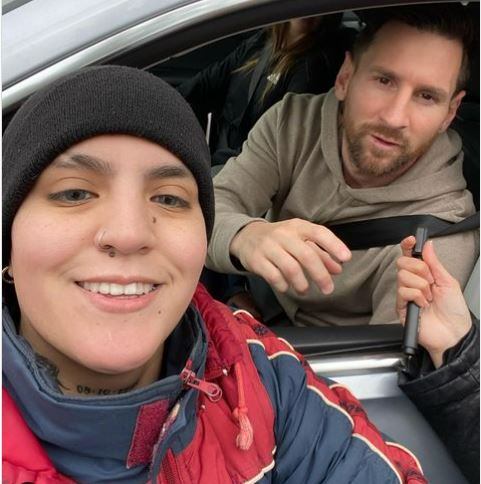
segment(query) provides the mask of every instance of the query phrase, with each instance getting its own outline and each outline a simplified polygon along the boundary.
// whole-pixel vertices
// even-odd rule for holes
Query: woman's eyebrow
[[[189,170],[185,166],[171,165],[163,165],[151,169],[147,171],[146,176],[147,179],[154,179],[177,178],[193,178],[193,176]]]
[[[99,173],[105,175],[112,175],[114,171],[111,165],[104,160],[94,157],[90,155],[77,153],[78,154],[64,155],[53,162],[53,166],[60,168],[65,168],[70,169],[75,168],[79,168]]]
[[[112,165],[108,162],[90,155],[77,153],[78,154],[65,155],[54,161],[52,165],[58,168],[64,168],[68,169],[77,168],[84,169],[104,175],[113,175],[115,170]],[[172,164],[168,165],[160,165],[147,170],[145,175],[145,179],[185,178],[193,178],[192,174],[186,167]]]

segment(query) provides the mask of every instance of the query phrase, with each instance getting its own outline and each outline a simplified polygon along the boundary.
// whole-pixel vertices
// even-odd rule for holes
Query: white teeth
[[[119,295],[124,294],[124,290],[125,286],[120,286],[122,285],[112,283],[111,285],[110,283],[110,294],[115,296]]]
[[[100,294],[105,294],[105,295],[109,294],[110,290],[110,284],[108,283],[100,283],[98,292],[102,293]]]
[[[124,294],[127,295],[134,295],[137,293],[137,289],[136,288],[137,284],[136,283],[132,283],[127,285],[126,285],[124,289]]]
[[[91,292],[114,296],[127,295],[140,295],[149,293],[155,288],[154,284],[135,282],[124,285],[114,283],[102,282],[79,282],[79,285],[83,288]]]

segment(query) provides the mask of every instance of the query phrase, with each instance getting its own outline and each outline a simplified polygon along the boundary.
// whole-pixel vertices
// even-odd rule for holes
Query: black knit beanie
[[[175,155],[189,168],[198,185],[199,200],[205,221],[208,240],[211,234],[214,220],[214,206],[213,189],[210,171],[210,156],[203,131],[189,105],[176,90],[154,75],[134,68],[119,66],[101,66],[86,68],[57,81],[34,95],[25,102],[15,115],[8,126],[3,137],[3,243],[4,265],[9,261],[11,246],[11,227],[16,213],[43,170],[60,154],[77,142],[100,134],[128,134],[144,138],[160,145]]]

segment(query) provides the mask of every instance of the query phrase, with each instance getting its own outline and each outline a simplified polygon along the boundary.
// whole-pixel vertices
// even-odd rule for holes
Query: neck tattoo
[[[48,359],[42,355],[36,354],[35,357],[38,364],[44,367],[47,373],[52,379],[54,383],[58,386],[58,388],[69,392],[72,390],[66,386],[60,381],[59,376],[59,370],[57,366]]]
[[[105,388],[94,388],[90,386],[86,385],[76,385],[76,393],[83,395],[101,396],[110,395],[117,395],[126,393],[135,388],[138,382],[134,383],[134,384],[124,388],[114,390]]]
[[[60,381],[59,374],[59,368],[47,358],[36,353],[35,357],[38,364],[44,368],[51,379],[62,393],[77,394],[84,396],[94,396],[117,395],[126,393],[132,390],[139,384],[138,380],[131,385],[120,389],[96,388],[89,385],[83,385],[77,384],[74,389],[65,385]]]

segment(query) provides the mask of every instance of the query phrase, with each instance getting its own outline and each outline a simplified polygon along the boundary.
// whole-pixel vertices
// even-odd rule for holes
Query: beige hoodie
[[[405,173],[389,185],[377,188],[352,188],[345,183],[340,156],[337,124],[339,104],[332,90],[325,95],[287,94],[284,99],[266,112],[251,131],[240,155],[230,160],[214,180],[216,204],[216,220],[209,248],[208,267],[220,272],[240,273],[232,263],[229,252],[231,240],[242,227],[267,213],[267,220],[272,221],[300,218],[320,224],[342,223],[364,219],[413,214],[430,214],[455,223],[475,212],[474,205],[462,174],[461,139],[452,129],[438,136],[428,152]],[[397,321],[395,310],[396,282],[395,260],[401,255],[398,245],[354,251],[352,260],[344,264],[343,273],[334,277],[335,289],[331,295],[323,295],[312,282],[308,293],[300,296],[291,290],[276,295],[289,317],[298,325],[339,325],[376,324]],[[434,240],[435,248],[445,266],[464,286],[480,250],[477,231]]]

